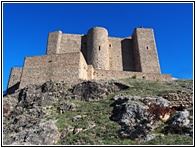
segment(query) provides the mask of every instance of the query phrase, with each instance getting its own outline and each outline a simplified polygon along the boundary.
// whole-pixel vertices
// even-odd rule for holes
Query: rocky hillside
[[[69,86],[64,82],[55,82],[49,81],[40,86],[32,85],[26,86],[24,89],[18,90],[13,94],[4,95],[3,100],[3,144],[6,145],[150,145],[193,145],[193,86],[192,81],[186,80],[178,80],[165,82],[161,81],[153,81],[137,79],[124,79],[117,81],[85,81],[73,86]]]

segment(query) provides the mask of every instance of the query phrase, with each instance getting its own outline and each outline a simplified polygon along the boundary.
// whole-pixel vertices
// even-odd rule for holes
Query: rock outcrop
[[[111,93],[117,92],[117,91],[129,88],[129,86],[128,85],[113,81],[109,81],[107,82],[103,81],[99,81],[99,83],[98,83],[94,81],[87,81],[80,83],[74,86],[72,90],[71,89],[73,96],[74,94],[75,99],[78,99],[84,101],[89,101],[102,99],[105,96],[109,95]]]
[[[85,81],[76,85],[72,88],[68,87],[66,83],[61,82],[57,83],[51,81],[47,81],[47,82],[40,86],[34,85],[29,85],[13,94],[4,96],[4,101],[3,108],[4,108],[3,143],[5,145],[48,145],[55,144],[60,136],[60,134],[62,138],[62,134],[58,130],[54,120],[47,121],[46,116],[51,114],[50,106],[55,106],[57,111],[62,114],[68,111],[74,110],[78,106],[72,103],[60,102],[63,100],[71,99],[75,99],[83,101],[88,101],[101,99],[105,96],[109,95],[110,93],[118,91],[129,86],[127,86],[114,81],[104,82]],[[79,129],[72,129],[75,134],[79,132]],[[72,119],[75,121],[76,119]]]
[[[144,98],[137,96],[118,95],[116,96],[111,99],[115,100],[115,102],[111,105],[115,108],[113,108],[113,115],[109,118],[112,120],[118,122],[121,126],[120,136],[125,138],[129,138],[133,140],[138,139],[140,139],[141,142],[145,142],[152,139],[156,137],[156,134],[150,134],[153,130],[157,128],[163,122],[167,121],[168,125],[174,124],[180,126],[178,127],[187,126],[191,126],[188,118],[189,114],[187,110],[179,112],[174,116],[172,116],[172,114],[177,112],[172,108],[171,104],[172,103],[167,100],[161,97],[151,98],[153,97],[144,97]]]
[[[147,88],[151,91],[156,89],[144,87],[142,89],[142,85],[146,85],[143,80],[139,86],[137,86],[140,80],[132,86],[118,81],[109,81],[84,81],[73,86],[69,86],[66,82],[58,82],[48,81],[41,85],[29,85],[19,90],[12,94],[4,95],[3,102],[3,145],[52,145],[60,143],[64,144],[64,142],[73,136],[80,136],[84,133],[88,133],[92,136],[99,136],[96,130],[92,132],[87,132],[96,128],[99,130],[103,129],[106,135],[108,131],[118,138],[129,139],[136,141],[145,142],[151,140],[156,137],[166,135],[169,133],[174,134],[180,134],[184,136],[193,138],[193,119],[192,106],[193,108],[191,87],[186,88],[183,84],[183,88],[188,90],[169,91],[159,96],[150,97],[146,96],[144,97],[131,95],[130,92],[134,93],[137,91],[142,94]],[[108,121],[111,125],[111,121],[115,125],[120,125],[117,130],[107,131],[107,124],[103,127],[97,127]],[[81,137],[81,139],[77,140],[76,144],[85,143],[86,139]],[[170,86],[179,87],[178,83],[171,82]],[[88,105],[83,113],[83,105],[87,105]],[[97,140],[101,145],[103,139]],[[158,134],[155,132],[158,128],[160,132]],[[103,119],[100,123],[99,117]],[[107,97],[110,93],[112,97]],[[108,107],[108,110],[103,109]],[[121,91],[120,94],[116,92]],[[60,121],[61,126],[58,125]],[[113,109],[111,114],[112,107]]]

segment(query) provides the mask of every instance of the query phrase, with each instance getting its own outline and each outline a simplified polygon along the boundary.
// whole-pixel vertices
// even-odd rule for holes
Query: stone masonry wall
[[[108,44],[103,46],[107,46],[109,52],[108,56],[109,60],[109,66],[108,70],[132,71],[135,71],[134,60],[134,56],[132,44],[132,39],[128,38],[124,38],[108,37]],[[57,54],[68,53],[77,52],[81,51],[82,52],[85,59],[88,64],[92,64],[87,56],[88,51],[87,50],[87,41],[87,37],[86,35],[78,34],[62,34],[62,32],[58,31],[57,32],[53,32],[49,34],[48,43],[47,54]],[[101,60],[101,56],[102,58],[105,53],[107,55],[106,51],[102,49],[101,49],[101,53],[99,58],[100,60],[105,62],[105,60]],[[100,47],[104,45],[98,41],[96,41],[97,45],[100,44]],[[93,37],[89,33],[89,38]],[[88,47],[88,50],[92,50],[92,48]],[[100,36],[98,33],[97,37],[100,38]],[[96,62],[96,58],[94,58],[95,64]],[[88,56],[91,57],[90,53]],[[96,51],[99,52],[99,51],[100,50]],[[105,30],[104,28],[103,31]],[[56,49],[57,51],[54,50]]]
[[[102,70],[94,69],[94,73],[93,73],[95,81],[96,80],[101,80],[99,79],[106,80],[114,79],[130,78],[136,77],[136,78],[152,80],[172,80],[171,75],[165,74],[156,74],[137,72],[120,71],[112,71]]]
[[[55,31],[57,32],[53,32],[49,33],[48,37],[47,54],[47,55],[56,54],[70,53],[75,52],[81,52],[79,51],[84,50],[86,53],[86,47],[84,42],[86,42],[85,36],[81,34],[64,34],[60,31]]]
[[[109,37],[108,39],[109,43],[108,47],[109,45],[109,70],[116,70],[123,71],[122,53],[122,48],[121,50],[122,45],[121,44],[122,38],[117,38]]]
[[[15,67],[11,69],[11,72],[9,78],[7,93],[11,93],[15,91],[14,90],[18,89],[19,87],[21,77],[23,68],[21,68]]]
[[[88,63],[93,65],[94,68],[99,69],[109,70],[109,58],[108,41],[108,32],[105,28],[99,27],[94,27],[89,30],[87,34],[87,59]]]
[[[23,71],[20,86],[20,88],[22,88],[28,84],[41,84],[48,80],[60,81],[64,81],[69,83],[73,83],[78,80],[79,76],[79,68],[80,56],[80,52],[75,52],[77,53],[71,53],[54,55],[42,56],[28,57],[25,59]]]
[[[128,71],[135,71],[135,68],[133,46],[132,39],[130,38],[119,38],[109,37],[109,47],[110,57],[109,55],[110,63],[110,70]]]
[[[58,54],[60,49],[61,40],[62,36],[62,32],[60,31],[55,31],[57,32],[53,32],[49,33],[48,38],[47,49],[47,53],[45,54],[49,55],[54,54]]]
[[[149,28],[136,28],[134,31],[133,35],[134,45],[134,51],[136,59],[135,61],[136,63],[137,71],[140,71],[146,73],[156,73],[160,74],[160,70],[158,58],[156,46],[155,42],[153,29]]]
[[[79,35],[67,34],[63,34],[61,39],[60,46],[59,54],[66,53],[78,52],[81,51],[82,41],[82,36],[84,35]]]
[[[159,64],[157,52],[155,43],[153,29],[147,28],[136,28],[133,33],[132,37],[127,38],[123,38],[109,37],[106,29],[101,27],[94,27],[88,31],[88,35],[76,34],[63,34],[59,31],[50,33],[49,36],[48,43],[47,54],[57,54],[77,52],[81,51],[88,65],[92,64],[94,68],[99,69],[108,70],[131,71],[143,72],[148,73],[160,73],[160,69]]]
[[[82,53],[80,51],[80,55],[79,68],[79,79],[86,80],[88,80],[88,66],[86,62]]]
[[[96,79],[94,80],[105,79],[118,79],[130,77],[134,77],[147,79],[164,80],[171,80],[171,75],[161,75],[157,51],[155,42],[153,29],[149,28],[136,28],[133,33],[132,37],[124,38],[108,37],[108,33],[106,29],[101,27],[94,27],[88,31],[87,35],[79,34],[64,34],[60,31],[52,32],[48,34],[47,55],[43,56],[26,57],[23,68],[13,68],[11,72],[7,91],[13,92],[15,89],[22,88],[29,84],[41,84],[49,80],[60,81],[65,81],[68,83],[72,84],[76,82],[80,79],[85,80]]]

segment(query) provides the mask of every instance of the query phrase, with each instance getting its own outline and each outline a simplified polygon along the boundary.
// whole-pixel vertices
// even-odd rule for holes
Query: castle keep
[[[154,36],[153,29],[149,28],[135,28],[131,37],[123,38],[109,37],[107,29],[100,27],[94,27],[87,32],[87,35],[79,34],[65,34],[60,31],[52,32],[48,36],[47,51],[46,55],[41,56],[27,57],[25,59],[23,68],[12,68],[10,75],[8,86],[8,90],[11,92],[18,88],[22,88],[29,84],[41,84],[48,80],[61,81],[67,82],[71,84],[76,82],[79,80],[88,80],[93,79],[97,80],[116,79],[132,77],[160,80],[170,80],[172,75],[161,74]]]

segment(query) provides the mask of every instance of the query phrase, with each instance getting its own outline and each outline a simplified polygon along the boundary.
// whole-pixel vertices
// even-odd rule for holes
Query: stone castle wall
[[[83,35],[65,34],[64,35],[61,31],[57,31],[55,32],[49,33],[48,38],[47,51],[47,55],[55,54],[59,54],[68,53],[77,52],[81,51],[82,41]]]
[[[45,56],[26,57],[25,59],[23,68],[13,68],[11,72],[8,87],[12,92],[13,86],[18,85],[17,87],[22,88],[29,84],[41,84],[48,80],[59,81],[64,81],[71,84],[76,82],[79,80],[88,80],[93,79],[97,80],[104,79],[104,80],[111,79],[118,79],[130,77],[135,77],[144,79],[163,80],[171,80],[171,75],[161,75],[157,51],[154,36],[153,29],[149,28],[136,28],[131,37],[123,38],[109,37],[106,29],[101,27],[94,27],[88,31],[87,35],[79,34],[64,34],[60,31],[53,32],[49,33],[48,38],[47,51]]]
[[[109,70],[116,70],[123,71],[122,55],[122,51],[121,49],[122,45],[121,42],[122,38],[114,38],[110,37],[108,38],[109,46],[108,44],[109,48]]]
[[[133,50],[133,46],[132,39],[130,38],[117,38],[109,37],[109,46],[110,58],[109,56],[110,62],[110,70],[128,71],[135,71],[135,64],[134,59],[135,61]]]
[[[63,34],[61,40],[59,54],[66,53],[78,52],[81,51],[82,37],[84,35],[77,35],[67,34]]]
[[[160,74],[160,70],[158,58],[156,46],[154,36],[153,29],[147,28],[137,28],[134,30],[133,37],[134,51],[136,59],[135,61],[136,63],[136,71],[139,71],[147,73],[156,73]]]
[[[135,66],[135,60],[133,50],[133,42],[131,38],[124,38],[108,37],[108,35],[107,30],[99,27],[95,27],[95,28],[90,29],[87,35],[77,34],[78,35],[72,34],[64,34],[60,31],[50,33],[48,38],[47,53],[48,55],[53,54],[59,54],[77,52],[82,52],[85,59],[88,65],[89,65],[93,64],[94,68],[101,69],[109,70],[130,71],[136,71]],[[102,36],[99,35],[101,34]],[[56,52],[55,50],[56,47]]]
[[[171,75],[167,74],[159,74],[153,73],[155,74],[148,73],[136,72],[120,71],[113,71],[101,70],[95,69],[93,75],[94,75],[94,79],[97,80],[101,80],[99,79],[106,80],[114,79],[130,78],[149,79],[147,80],[171,80]]]
[[[12,68],[10,73],[8,85],[7,93],[14,92],[14,90],[18,89],[20,84],[21,76],[23,68],[15,67],[16,68]]]
[[[108,33],[106,29],[104,28],[99,27],[95,27],[91,29],[90,29],[87,34],[87,60],[90,65],[93,65],[94,68],[97,69],[109,70],[109,57],[108,40]]]
[[[82,53],[80,51],[80,55],[78,56],[80,56],[79,61],[79,79],[86,80],[88,80],[88,76],[89,78],[88,73],[89,75],[88,69],[89,71],[88,66],[84,57]]]
[[[48,38],[47,50],[46,54],[49,55],[54,54],[58,54],[61,46],[62,32],[60,31],[55,31],[57,32],[53,32],[49,33]]]
[[[79,70],[81,69],[79,66],[81,59],[81,53],[79,52],[74,52],[76,53],[59,54],[55,55],[39,56],[32,57],[28,57],[25,59],[23,71],[20,84],[20,88],[24,87],[28,84],[41,84],[49,80],[59,81],[60,80],[72,83],[76,81],[79,77]]]

